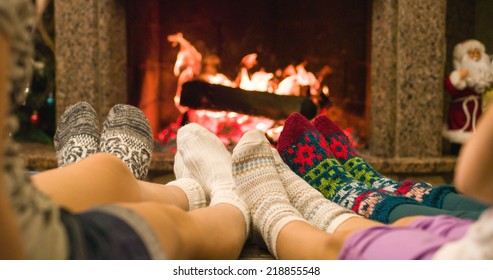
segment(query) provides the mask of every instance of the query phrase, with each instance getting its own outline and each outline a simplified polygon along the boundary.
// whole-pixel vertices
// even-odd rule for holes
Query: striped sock
[[[59,168],[79,161],[94,153],[98,152],[99,148],[100,137],[99,124],[96,113],[93,107],[86,102],[79,102],[66,108],[61,117],[60,123],[57,128],[54,137],[54,144]]]
[[[309,121],[297,112],[286,119],[284,127],[279,137],[277,149],[283,160],[294,172],[302,178],[310,185],[319,191],[328,199],[367,218],[385,223],[388,223],[388,215],[393,208],[398,205],[404,203],[415,204],[418,202],[406,197],[396,196],[382,190],[371,188],[352,177],[334,157],[330,150],[326,141]]]
[[[244,134],[235,148],[233,152],[233,176],[237,187],[237,191],[239,195],[249,207],[251,212],[254,229],[260,233],[264,240],[270,252],[277,258],[276,244],[278,235],[282,228],[290,222],[298,220],[304,221],[301,214],[291,205],[275,167],[274,159],[270,149],[270,145],[268,141],[260,130],[253,130]]]
[[[352,211],[341,206],[327,199],[318,191],[313,188],[305,181],[293,172],[283,161],[276,149],[271,148],[274,157],[276,169],[279,175],[290,200],[293,205],[311,224],[324,231],[331,233],[333,233],[337,227],[349,218],[357,217],[361,217]]]
[[[321,133],[327,142],[330,149],[334,156],[352,176],[367,185],[373,188],[382,190],[414,199],[418,202],[433,207],[440,208],[442,204],[444,197],[451,192],[455,192],[454,188],[449,186],[443,186],[434,188],[429,184],[425,182],[415,182],[411,180],[407,180],[400,182],[394,181],[380,174],[371,167],[364,159],[359,156],[357,152],[352,146],[348,138],[340,128],[327,117],[323,115],[320,115],[313,120],[313,124],[317,130]]]
[[[231,164],[231,155],[223,144],[216,136],[203,127],[195,123],[191,123],[179,128],[177,135],[177,147],[186,169],[181,172],[189,172],[191,177],[197,181],[203,188],[206,197],[210,197],[210,206],[224,203],[232,205],[239,209],[245,218],[246,228],[246,237],[249,234],[250,216],[248,208],[244,201],[239,197],[235,189],[235,183],[233,179]]]
[[[136,178],[142,180],[146,177],[151,160],[153,148],[153,137],[149,122],[141,110],[133,106],[124,104],[118,104],[112,107],[104,123],[101,136],[100,151],[113,154],[120,158],[130,169]]]

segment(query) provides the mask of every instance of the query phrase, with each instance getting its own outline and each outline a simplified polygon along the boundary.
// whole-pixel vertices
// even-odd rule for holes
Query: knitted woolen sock
[[[352,146],[349,139],[337,125],[324,115],[320,115],[313,120],[313,124],[317,130],[321,133],[327,142],[330,149],[334,156],[352,176],[367,185],[377,189],[381,189],[398,195],[402,195],[413,199],[428,206],[439,208],[441,207],[444,197],[451,192],[455,192],[454,188],[444,186],[439,188],[434,188],[429,184],[425,182],[415,182],[411,180],[407,180],[400,182],[394,181],[380,174],[371,167],[364,159],[359,156],[357,152]]]
[[[206,129],[195,123],[191,123],[179,128],[177,135],[177,147],[186,169],[181,172],[190,172],[190,176],[198,182],[203,188],[206,197],[210,197],[210,206],[224,203],[232,205],[239,209],[243,215],[246,223],[246,235],[249,236],[250,216],[247,205],[240,199],[235,189],[235,184],[232,176],[231,163],[231,155],[221,141],[213,134]]]
[[[250,209],[252,217],[252,222],[255,230],[259,232],[263,238],[270,252],[277,258],[276,244],[278,235],[281,230],[287,223],[298,220],[303,220],[302,215],[291,205],[287,194],[283,186],[279,175],[276,170],[273,156],[270,149],[270,145],[261,130],[253,130],[244,134],[234,149],[233,154],[233,175],[239,196],[243,199]]]
[[[308,120],[298,113],[294,113],[286,119],[284,127],[279,137],[277,149],[283,160],[296,174],[302,178],[310,185],[319,191],[328,199],[367,218],[385,223],[388,223],[388,214],[394,207],[402,203],[417,204],[416,201],[406,197],[396,195],[377,189],[367,186],[350,175],[338,161],[336,160],[331,152],[327,142]]]
[[[92,106],[85,102],[79,102],[66,108],[61,117],[60,123],[57,128],[54,137],[54,145],[56,153],[59,168],[79,161],[94,153],[98,152],[99,148],[100,137],[99,124],[95,110]]]
[[[177,152],[175,156],[174,167],[174,171],[176,180],[167,183],[166,185],[179,187],[185,194],[188,200],[189,204],[189,210],[205,207],[207,204],[207,198],[203,189],[200,183],[193,179],[191,174],[184,165],[183,160],[181,157],[180,153]]]
[[[201,185],[194,179],[190,178],[180,178],[173,181],[168,182],[165,186],[175,186],[180,188],[185,194],[187,198],[189,203],[189,211],[192,210],[204,207],[207,205],[206,197]]]
[[[362,217],[352,211],[341,206],[327,199],[318,191],[313,188],[305,181],[293,172],[283,161],[276,149],[271,148],[275,162],[276,169],[279,175],[290,200],[292,204],[311,224],[324,231],[331,233],[333,233],[338,226],[349,218],[356,217]]]
[[[178,150],[175,154],[174,161],[173,169],[175,177],[176,178],[188,177],[187,175],[191,176],[191,172],[188,170],[184,164],[183,159],[180,154]]]
[[[141,110],[133,106],[125,104],[118,104],[112,107],[104,123],[101,136],[100,151],[113,154],[120,158],[130,169],[137,179],[142,180],[146,177],[150,165],[153,148],[153,137],[149,122]]]

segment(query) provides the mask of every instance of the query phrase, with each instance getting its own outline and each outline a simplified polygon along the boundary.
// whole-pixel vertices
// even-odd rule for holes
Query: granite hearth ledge
[[[398,158],[400,157],[388,158],[376,157],[369,154],[365,151],[360,154],[366,161],[370,163],[373,168],[379,172],[385,174],[401,173],[403,174],[407,173],[416,174],[445,173],[454,172],[456,161],[456,156],[428,157],[412,157]]]
[[[36,143],[21,143],[20,153],[25,162],[27,169],[33,171],[41,171],[57,167],[57,162],[54,147],[51,145]],[[171,151],[170,153],[154,152],[150,168],[153,173],[173,173],[174,154]]]
[[[362,151],[361,155],[380,173],[401,179],[409,175],[412,179],[427,178],[430,176],[443,176],[448,177],[439,183],[450,183],[451,174],[453,174],[456,161],[456,157],[452,156],[417,158],[382,158],[369,155],[366,151]],[[51,145],[47,145],[35,143],[21,143],[21,154],[25,161],[26,165],[29,170],[39,171],[54,168],[57,164],[54,149]],[[170,151],[168,152],[154,152],[150,168],[150,174],[160,175],[172,174],[173,170],[174,154]]]

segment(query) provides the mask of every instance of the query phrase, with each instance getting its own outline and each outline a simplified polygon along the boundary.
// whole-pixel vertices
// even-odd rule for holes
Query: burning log
[[[238,88],[233,88],[220,85],[216,85],[197,80],[185,82],[182,87],[181,100],[180,105],[195,109],[203,109],[217,111],[231,111],[254,116],[260,116],[275,120],[282,120],[287,118],[290,114],[301,111],[301,107],[306,97],[297,96],[278,95],[266,92],[256,91],[249,91]]]

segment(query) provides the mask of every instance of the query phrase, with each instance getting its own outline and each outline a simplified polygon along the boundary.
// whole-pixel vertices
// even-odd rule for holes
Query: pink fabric
[[[377,227],[369,228],[358,232],[349,238],[344,245],[339,256],[340,260],[420,260],[431,259],[436,251],[445,243],[456,240],[462,237],[474,220],[463,219],[442,215],[438,216],[428,217],[418,220],[406,227],[394,227],[386,225]]]

